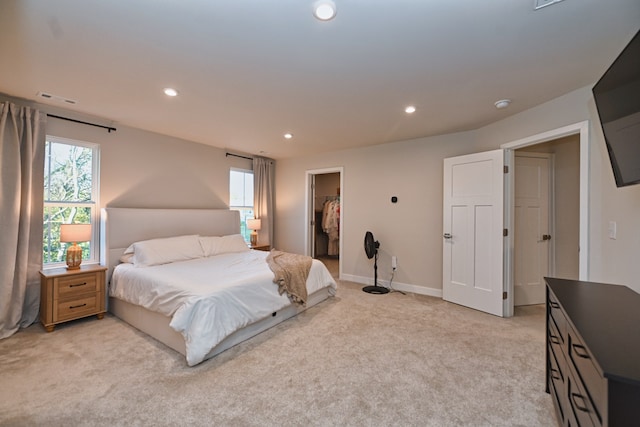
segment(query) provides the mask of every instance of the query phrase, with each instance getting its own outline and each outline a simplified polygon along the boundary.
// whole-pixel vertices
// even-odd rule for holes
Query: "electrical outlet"
[[[615,240],[617,237],[617,224],[615,221],[611,221],[609,222],[608,233],[608,237]]]
[[[392,269],[396,270],[398,265],[397,262],[397,258],[396,256],[392,256],[391,259],[391,263]]]

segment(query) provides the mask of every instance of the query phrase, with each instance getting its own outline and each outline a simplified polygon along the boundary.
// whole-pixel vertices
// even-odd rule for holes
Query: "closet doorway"
[[[320,260],[325,264],[333,276],[338,280],[342,270],[341,266],[342,238],[344,225],[343,216],[344,212],[342,190],[343,185],[342,178],[343,172],[341,167],[307,171],[307,222],[306,245],[307,255]]]

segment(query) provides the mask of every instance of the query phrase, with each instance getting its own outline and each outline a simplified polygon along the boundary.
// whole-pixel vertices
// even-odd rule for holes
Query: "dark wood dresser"
[[[595,426],[599,427],[640,426],[640,294],[624,286],[550,278],[545,278],[547,285],[547,308],[546,391],[551,394],[559,422],[562,426]]]

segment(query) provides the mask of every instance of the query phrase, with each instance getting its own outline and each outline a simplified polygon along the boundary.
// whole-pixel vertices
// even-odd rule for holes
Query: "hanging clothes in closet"
[[[331,256],[339,255],[339,241],[340,219],[340,200],[338,196],[337,198],[325,201],[323,208],[323,216],[322,227],[324,231],[328,236],[328,247],[327,254]]]

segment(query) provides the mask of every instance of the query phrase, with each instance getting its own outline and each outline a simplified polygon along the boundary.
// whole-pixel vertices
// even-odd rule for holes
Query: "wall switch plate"
[[[608,231],[608,237],[615,240],[617,237],[617,224],[615,221],[611,221],[609,222]]]
[[[391,259],[391,263],[392,269],[396,269],[397,267],[397,258],[396,256],[392,256]]]

